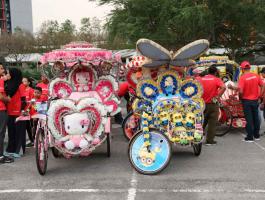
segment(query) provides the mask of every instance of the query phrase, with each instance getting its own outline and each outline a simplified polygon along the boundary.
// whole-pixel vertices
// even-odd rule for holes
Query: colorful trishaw
[[[226,134],[233,128],[244,128],[246,125],[246,121],[244,116],[243,109],[241,102],[240,103],[238,92],[232,90],[227,87],[225,92],[219,100],[219,116],[217,125],[216,136],[222,136]],[[235,86],[238,80],[241,73],[240,67],[235,61],[229,60],[228,56],[209,56],[207,57],[202,57],[196,63],[190,70],[191,73],[196,71],[202,72],[208,69],[209,66],[215,64],[219,70],[220,74],[220,78],[225,82],[226,86],[231,85]],[[257,66],[252,66],[251,71],[257,74],[259,70]]]
[[[209,45],[208,40],[198,40],[183,47],[174,54],[170,52],[161,46],[154,42],[146,39],[140,39],[137,43],[137,49],[144,57],[141,63],[142,68],[145,72],[140,80],[137,81],[135,100],[133,104],[133,111],[138,113],[141,117],[140,131],[134,134],[130,141],[128,153],[131,164],[139,173],[146,174],[156,174],[163,170],[169,162],[171,157],[171,143],[182,146],[193,146],[195,156],[200,155],[202,147],[203,135],[203,119],[204,103],[201,97],[202,93],[202,89],[200,83],[194,79],[188,79],[182,80],[176,69],[180,67],[185,67],[195,64],[194,60],[207,50]]]
[[[50,82],[49,87],[50,100],[47,105],[43,104],[37,106],[38,114],[34,117],[38,119],[38,124],[35,142],[36,152],[36,161],[38,170],[41,175],[45,174],[47,169],[48,149],[52,148],[52,154],[56,157],[61,155],[66,158],[70,158],[74,156],[87,156],[100,145],[107,140],[107,156],[110,157],[110,136],[111,122],[110,117],[120,111],[118,98],[115,96],[118,89],[118,83],[115,77],[111,74],[114,69],[119,67],[120,63],[120,58],[114,55],[111,51],[94,48],[82,43],[72,43],[59,50],[55,50],[51,52],[44,54],[41,59],[41,68],[48,76],[47,72],[51,72],[53,76]]]

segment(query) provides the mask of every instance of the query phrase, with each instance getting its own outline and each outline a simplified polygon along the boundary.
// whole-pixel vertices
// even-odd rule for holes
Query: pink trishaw
[[[56,158],[61,156],[66,158],[70,158],[76,156],[88,156],[99,146],[106,142],[107,144],[107,156],[110,157],[110,145],[111,117],[120,111],[119,104],[119,100],[116,95],[118,88],[118,82],[115,77],[115,69],[120,66],[120,60],[119,56],[113,54],[111,51],[95,48],[86,43],[72,43],[65,46],[61,49],[50,52],[43,55],[40,61],[42,63],[40,67],[47,76],[52,76],[49,86],[49,92],[50,98],[47,103],[38,103],[37,108],[38,113],[33,117],[38,119],[38,123],[35,142],[36,152],[36,161],[38,172],[42,175],[46,174],[48,157],[48,149],[51,148],[53,154]]]

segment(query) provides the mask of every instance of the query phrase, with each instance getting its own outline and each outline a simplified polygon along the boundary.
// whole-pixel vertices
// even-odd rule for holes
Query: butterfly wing
[[[197,40],[188,44],[180,49],[174,54],[173,59],[174,60],[187,60],[192,59],[192,60],[197,58],[201,56],[209,48],[209,44],[208,40],[202,39],[201,40]]]
[[[144,56],[150,59],[147,63],[146,63],[142,66],[149,67],[155,67],[163,65],[167,63],[171,60],[170,52],[166,49],[153,41],[146,39],[141,39],[137,41],[136,47],[139,52]]]

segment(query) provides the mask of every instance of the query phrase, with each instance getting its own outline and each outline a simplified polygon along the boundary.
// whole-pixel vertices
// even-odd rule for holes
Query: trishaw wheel
[[[58,151],[59,150],[54,147],[52,147],[52,153],[55,158],[60,158],[61,157],[61,153]]]
[[[219,116],[218,121],[216,127],[216,136],[218,136],[220,137],[225,135],[231,130],[232,126],[233,118],[231,112],[225,107],[221,107],[219,110]]]
[[[48,150],[45,146],[45,135],[44,130],[40,128],[37,132],[36,135],[35,139],[36,141],[35,145],[36,161],[38,171],[40,175],[45,175],[47,168],[48,154]]]
[[[110,139],[110,133],[107,134],[107,140],[106,138],[107,142],[107,157],[110,157],[111,155],[110,142],[111,144]]]
[[[199,156],[201,153],[202,147],[202,143],[198,143],[200,144],[193,144],[192,147],[193,145],[194,154],[195,156]]]
[[[144,135],[142,131],[140,131],[134,135],[134,137],[130,140],[128,152],[129,156],[129,159],[131,164],[136,171],[142,174],[149,175],[153,175],[158,173],[162,171],[162,170],[166,168],[170,161],[171,155],[171,144],[168,138],[161,132],[157,130],[151,129],[150,132],[150,138],[151,146],[149,150],[146,150],[144,146]]]
[[[123,133],[126,139],[129,141],[138,130],[139,132],[140,126],[140,118],[136,116],[133,112],[132,112],[128,113],[128,114],[123,121],[122,125]]]

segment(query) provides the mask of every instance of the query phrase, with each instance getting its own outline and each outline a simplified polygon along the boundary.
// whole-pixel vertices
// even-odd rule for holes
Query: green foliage
[[[115,6],[106,25],[109,35],[109,41],[115,41],[116,38],[123,42],[121,46],[126,45],[133,46],[139,38],[149,38],[169,48],[177,48],[191,41],[201,38],[209,39],[213,46],[225,47],[231,50],[231,55],[234,56],[235,50],[242,46],[249,46],[256,42],[256,33],[264,33],[265,25],[265,9],[264,0],[124,0],[120,1],[114,0],[98,0],[99,4],[113,4]]]

